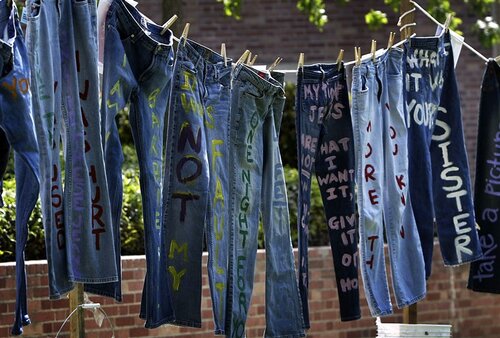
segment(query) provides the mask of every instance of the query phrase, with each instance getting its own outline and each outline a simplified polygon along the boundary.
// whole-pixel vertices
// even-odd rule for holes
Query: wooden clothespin
[[[454,14],[452,13],[448,13],[446,19],[445,23],[444,24],[444,28],[445,32],[448,32],[450,24],[451,24]]]
[[[357,66],[361,65],[361,51],[360,47],[354,47],[355,59],[355,65]]]
[[[496,57],[495,60],[497,63],[500,63],[500,55]]]
[[[186,23],[186,24],[182,33],[182,36],[181,36],[184,40],[184,45],[185,45],[189,33],[190,23]]]
[[[178,18],[178,16],[174,14],[162,27],[163,27],[160,33],[162,36],[173,24]]]
[[[257,59],[257,56],[259,55],[255,54],[250,62],[246,63],[250,66],[254,66],[253,65]]]
[[[371,45],[371,51],[372,57],[372,61],[375,62],[376,58],[376,51],[377,45],[376,40],[372,40]]]
[[[245,50],[236,63],[236,65],[243,63],[247,58],[247,57],[250,52],[248,49],[246,50]]]
[[[224,60],[224,66],[227,66],[227,60],[226,47],[225,43],[222,43],[221,46],[221,54]]]
[[[342,63],[344,55],[344,50],[342,49],[341,48],[336,61],[338,68],[338,70],[341,70],[343,64]]]
[[[387,47],[388,50],[391,49],[394,43],[395,38],[395,34],[394,32],[390,32],[390,34]]]
[[[252,58],[252,54],[250,51],[247,56],[247,58],[245,62],[245,64],[250,65]]]
[[[304,53],[300,53],[299,56],[298,65],[298,69],[302,69],[304,65],[304,60],[305,58]]]
[[[283,59],[282,58],[278,56],[274,62],[268,67],[268,71],[271,72],[278,66]]]

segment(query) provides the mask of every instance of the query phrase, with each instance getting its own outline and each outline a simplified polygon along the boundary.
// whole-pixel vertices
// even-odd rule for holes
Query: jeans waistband
[[[405,43],[405,47],[412,49],[425,49],[429,50],[438,51],[444,50],[444,45],[446,41],[449,41],[449,33],[444,33],[437,36],[423,37],[412,37],[407,41]]]
[[[330,64],[321,64],[305,65],[299,69],[299,77],[306,80],[317,80],[321,81],[332,78],[340,76],[345,76],[345,67],[342,66],[339,71],[339,67],[338,63],[334,63]]]
[[[207,71],[209,76],[212,76],[217,79],[230,72],[232,65],[232,60],[227,57],[227,65],[225,65],[223,56],[209,48],[189,39],[180,38],[179,45],[178,54],[188,58],[194,65],[196,69],[202,65],[207,66]]]
[[[258,75],[258,73],[246,65],[244,64],[240,64],[233,70],[233,80],[246,81],[250,83],[254,86],[260,91],[262,95],[268,96],[272,96],[276,94],[284,95],[284,89],[280,86],[274,84]]]
[[[120,23],[120,31],[131,37],[134,43],[140,39],[141,48],[146,48],[159,54],[167,56],[170,55],[171,48],[162,48],[162,45],[166,47],[172,47],[172,32],[168,29],[162,36],[161,32],[164,28],[156,24],[149,19],[136,8],[122,0],[114,0],[111,4],[107,14],[107,21],[111,19],[112,21],[114,15],[118,15]]]

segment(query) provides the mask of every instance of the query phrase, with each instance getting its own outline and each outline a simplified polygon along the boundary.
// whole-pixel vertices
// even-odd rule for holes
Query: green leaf
[[[365,16],[365,21],[368,26],[369,30],[376,30],[380,28],[388,23],[387,14],[378,10],[371,9]]]

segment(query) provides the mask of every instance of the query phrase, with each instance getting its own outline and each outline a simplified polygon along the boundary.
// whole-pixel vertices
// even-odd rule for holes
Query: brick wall
[[[341,47],[345,50],[345,60],[353,60],[353,46],[361,46],[362,52],[367,53],[370,49],[371,38],[377,40],[379,46],[386,46],[389,31],[398,31],[396,14],[382,4],[382,0],[352,1],[346,6],[331,5],[334,2],[326,2],[326,8],[330,21],[321,33],[296,8],[297,0],[283,0],[275,1],[261,0],[243,1],[242,19],[238,21],[224,16],[222,3],[215,0],[191,0],[182,2],[179,23],[174,32],[176,36],[180,36],[184,22],[191,22],[189,37],[219,52],[221,42],[226,42],[228,55],[234,59],[238,58],[246,48],[259,55],[257,64],[271,64],[278,55],[284,58],[283,65],[289,69],[295,69],[300,51],[305,53],[306,63],[321,62],[334,62]],[[469,156],[472,178],[475,171],[475,163],[477,120],[481,79],[484,68],[483,61],[463,47],[457,71],[463,114],[466,144]],[[464,22],[461,27],[467,42],[477,48],[486,56],[492,56],[492,51],[480,48],[478,40],[469,29],[477,18],[465,6],[462,1],[453,1],[453,7]],[[364,21],[364,14],[372,8],[379,9],[387,9],[389,24],[382,30],[374,32],[369,31]],[[156,22],[161,23],[165,21],[160,0],[139,0],[139,8]],[[436,28],[423,14],[417,13],[417,33],[421,35],[432,34]]]
[[[438,246],[436,243],[433,272],[428,285],[428,296],[418,305],[419,322],[426,323],[453,324],[453,337],[457,338],[476,337],[497,337],[500,330],[500,322],[497,317],[500,312],[500,303],[494,295],[474,293],[466,289],[466,283],[468,276],[468,266],[456,268],[444,268],[442,262]],[[361,297],[363,319],[342,324],[339,319],[338,303],[331,257],[329,248],[325,247],[310,248],[310,294],[311,326],[308,337],[349,338],[376,337],[375,320],[370,317],[363,291]],[[202,308],[203,324],[201,329],[183,328],[167,326],[152,330],[143,329],[143,321],[138,318],[145,267],[144,256],[123,257],[123,281],[124,301],[120,304],[102,297],[91,297],[92,301],[101,303],[116,327],[116,337],[142,337],[146,336],[167,337],[213,337],[212,313],[208,285],[204,270]],[[50,301],[48,297],[47,274],[47,267],[44,261],[27,262],[28,280],[29,312],[33,323],[25,329],[24,337],[53,337],[66,317],[69,313],[67,300]],[[264,304],[265,286],[265,255],[263,251],[258,252],[254,290],[247,328],[248,338],[261,337],[265,324],[265,309]],[[1,263],[0,268],[0,337],[8,336],[13,317],[15,302],[14,263]],[[88,311],[86,321],[87,337],[111,337],[110,328],[106,321],[99,330]],[[397,310],[395,315],[384,319],[384,322],[402,322],[402,310]],[[63,338],[67,334],[69,327],[65,327]],[[207,258],[205,254],[203,261],[204,266]]]

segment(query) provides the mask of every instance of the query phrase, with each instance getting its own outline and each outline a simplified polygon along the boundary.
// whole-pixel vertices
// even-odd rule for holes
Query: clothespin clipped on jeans
[[[222,43],[221,46],[221,54],[224,60],[224,66],[227,66],[227,60],[226,47],[225,43]]]
[[[243,54],[241,56],[236,63],[236,65],[238,65],[246,61],[247,57],[250,52],[248,49],[246,50],[245,50]]]
[[[446,19],[445,23],[444,24],[444,28],[445,32],[448,32],[449,28],[450,25],[454,15],[453,13],[448,13]]]
[[[258,56],[257,54],[255,55],[254,55],[252,59],[247,63],[249,66],[253,66]]]
[[[184,44],[183,42],[184,46],[187,40],[188,35],[190,26],[190,23],[186,23],[186,24],[182,33],[182,36],[181,36],[184,40]]]
[[[371,45],[371,51],[372,57],[372,61],[375,62],[376,58],[376,51],[377,45],[376,40],[372,40]]]
[[[283,59],[282,58],[278,56],[274,62],[268,67],[268,71],[271,72],[278,66]]]
[[[394,43],[395,38],[395,34],[394,32],[390,32],[390,34],[387,47],[388,50],[391,49]]]
[[[343,62],[344,50],[342,49],[340,49],[336,62],[338,67],[339,72],[342,69],[343,65],[342,60]]]
[[[178,18],[178,16],[174,14],[162,27],[163,27],[160,33],[162,35],[173,25]]]
[[[357,66],[361,65],[361,48],[359,47],[354,47],[355,59],[355,65]]]
[[[304,63],[304,53],[301,53],[299,54],[298,69],[303,69]]]

